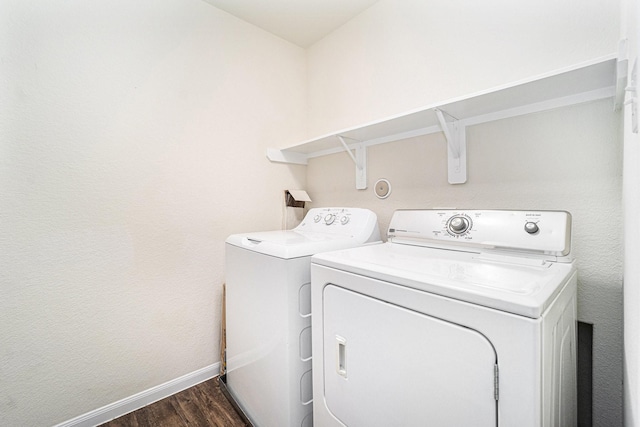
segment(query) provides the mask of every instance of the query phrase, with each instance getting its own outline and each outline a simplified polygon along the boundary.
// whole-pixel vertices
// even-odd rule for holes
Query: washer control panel
[[[349,222],[352,214],[347,208],[343,208],[336,211],[330,211],[324,214],[322,213],[313,213],[313,223],[322,223],[326,225],[330,225],[335,223],[339,219],[339,224],[345,225]]]
[[[293,230],[309,232],[318,232],[345,235],[355,235],[362,230],[371,229],[374,223],[377,231],[377,216],[371,211],[367,209],[353,208],[314,208],[309,210],[302,222]]]
[[[394,213],[388,231],[388,239],[395,243],[415,244],[429,246],[434,244],[443,245],[451,244],[457,247],[461,245],[491,249],[504,249],[561,256],[569,255],[571,242],[571,215],[564,211],[466,210],[442,209],[444,210],[399,210]]]

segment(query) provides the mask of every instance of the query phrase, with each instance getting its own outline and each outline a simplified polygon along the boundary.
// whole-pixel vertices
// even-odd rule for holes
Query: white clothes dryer
[[[380,243],[380,234],[376,215],[369,210],[353,208],[315,208],[309,210],[302,222],[294,230],[245,233],[229,236],[226,242],[226,356],[227,362],[226,385],[232,397],[256,427],[310,427],[312,423],[311,329],[310,256],[325,251],[349,248],[369,243]]]
[[[342,426],[519,427],[576,426],[576,269],[570,257],[571,217],[566,211],[403,210],[395,212],[388,230],[388,243],[320,254],[312,257],[312,306],[314,427]]]

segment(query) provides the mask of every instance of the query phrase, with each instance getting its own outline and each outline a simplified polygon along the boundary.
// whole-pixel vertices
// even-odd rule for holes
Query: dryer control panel
[[[388,231],[388,238],[390,242],[439,247],[450,245],[456,248],[462,247],[507,250],[529,253],[559,256],[567,256],[571,249],[571,215],[564,211],[469,210],[443,209],[445,210],[399,210],[394,213]]]

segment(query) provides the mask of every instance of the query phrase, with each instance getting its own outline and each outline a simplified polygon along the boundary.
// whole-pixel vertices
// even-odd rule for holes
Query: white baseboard
[[[94,427],[141,408],[151,403],[155,402],[203,382],[212,378],[219,374],[220,364],[219,362],[203,368],[144,391],[84,414],[72,419],[56,425],[55,427]]]

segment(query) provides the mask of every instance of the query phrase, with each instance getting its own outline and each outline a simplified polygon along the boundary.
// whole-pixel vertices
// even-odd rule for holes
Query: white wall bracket
[[[451,184],[462,184],[466,182],[467,178],[466,151],[466,126],[459,120],[455,119],[451,122],[446,121],[444,114],[453,117],[439,109],[434,109],[443,132],[447,141],[448,151],[448,182]]]
[[[348,154],[355,163],[355,171],[356,189],[361,190],[367,188],[367,175],[366,171],[367,167],[366,156],[366,147],[363,142],[359,141],[355,145],[355,156],[352,152],[350,148],[345,141],[343,136],[337,134],[337,137]]]
[[[626,105],[631,104],[631,129],[633,133],[638,133],[638,103],[639,105],[638,96],[637,70],[638,62],[637,57],[633,64],[629,84],[625,89],[626,95],[626,99],[624,103]]]
[[[267,148],[267,158],[272,161],[282,163],[293,164],[308,165],[308,157],[306,154],[288,151],[270,148]]]
[[[628,43],[626,38],[619,41],[618,49],[618,56],[616,62],[616,83],[615,81],[616,88],[614,100],[614,110],[619,111],[623,105],[625,97],[625,88],[627,87],[628,77]]]

